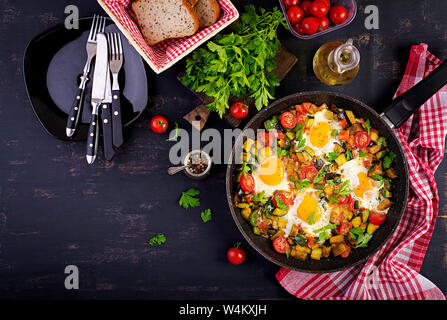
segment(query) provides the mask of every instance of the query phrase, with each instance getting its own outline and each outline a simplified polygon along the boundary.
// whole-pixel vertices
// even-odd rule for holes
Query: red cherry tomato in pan
[[[296,6],[293,6],[288,9],[287,14],[288,20],[293,24],[299,23],[303,18],[304,14],[302,9],[300,7]]]
[[[283,0],[283,4],[286,8],[287,9],[291,7],[292,6],[298,6],[300,4],[300,0]]]
[[[338,5],[334,5],[330,10],[329,14],[331,22],[335,24],[341,24],[345,22],[347,18],[348,13],[346,8],[344,6]]]
[[[315,34],[318,30],[319,23],[320,23],[318,19],[314,17],[305,17],[301,22],[301,27],[302,27],[305,34],[310,35]]]
[[[362,149],[366,148],[370,143],[371,141],[371,137],[367,132],[363,131],[360,131],[356,133],[354,137],[354,142],[357,148]]]
[[[342,258],[347,258],[349,256],[351,249],[351,247],[350,246],[346,246],[346,248],[344,252],[340,255]]]
[[[289,250],[290,245],[289,244],[288,239],[282,236],[277,238],[273,241],[273,246],[275,250],[279,253],[284,253]]]
[[[284,112],[281,116],[280,121],[282,126],[287,129],[291,129],[295,128],[296,124],[296,119],[294,115],[290,112]]]
[[[168,127],[168,123],[166,119],[162,116],[158,115],[156,116],[154,116],[150,121],[150,126],[153,132],[160,134],[166,131]]]
[[[245,103],[241,102],[236,102],[231,106],[230,111],[233,117],[237,119],[241,119],[245,118],[248,114],[248,107]]]
[[[327,15],[328,12],[330,7],[328,6],[327,5],[325,1],[317,0],[316,0],[311,4],[310,8],[310,12],[314,17],[321,18]]]
[[[240,180],[239,180],[242,190],[246,192],[252,192],[255,188],[255,181],[253,177],[250,173],[247,173],[245,177],[244,174],[241,174]]]
[[[378,226],[384,223],[386,219],[386,214],[374,211],[371,211],[369,217],[369,221],[370,223]]]
[[[307,179],[313,182],[319,171],[312,165],[309,166],[304,168],[303,168],[300,176],[301,180]]]
[[[288,206],[289,202],[289,201],[285,195],[281,193],[277,193],[273,198],[273,205],[278,209],[277,198],[279,198],[282,204]]]
[[[240,243],[236,243],[234,247],[229,249],[227,252],[227,257],[230,263],[236,265],[238,265],[244,262],[246,255],[244,250],[240,248]]]
[[[304,16],[309,16],[311,15],[310,8],[311,4],[312,6],[312,1],[306,0],[302,2],[300,7],[301,7],[304,13]]]
[[[326,30],[329,26],[329,19],[325,16],[321,18],[320,17],[319,22],[318,31],[322,31]]]
[[[338,232],[341,236],[342,235],[346,236],[352,228],[352,224],[349,222],[345,222],[347,223],[343,223],[339,228]]]
[[[272,144],[274,136],[274,134],[270,135],[272,134],[265,132],[259,132],[257,135],[257,140],[261,142],[264,146],[269,146]]]

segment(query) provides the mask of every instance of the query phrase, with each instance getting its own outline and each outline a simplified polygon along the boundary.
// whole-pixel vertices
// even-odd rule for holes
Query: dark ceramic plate
[[[90,101],[92,81],[88,81],[86,91],[81,124],[75,135],[71,139],[66,136],[65,129],[69,110],[73,102],[79,83],[79,79],[86,61],[86,52],[85,47],[93,18],[84,18],[79,20],[79,29],[66,29],[62,23],[36,36],[29,44],[25,52],[24,65],[24,72],[25,82],[31,104],[42,125],[49,133],[57,138],[65,140],[86,140],[91,111]],[[148,99],[148,91],[145,67],[140,56],[122,35],[124,56],[124,63],[119,76],[119,81],[122,95],[121,100],[124,127],[131,125],[141,114],[146,107]],[[106,32],[119,32],[118,28],[113,24],[111,20],[107,19]],[[89,75],[90,80],[93,76],[94,67],[94,62]]]

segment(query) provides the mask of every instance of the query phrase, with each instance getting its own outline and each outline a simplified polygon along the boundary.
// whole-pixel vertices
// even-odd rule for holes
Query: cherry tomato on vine
[[[346,8],[344,6],[338,5],[334,5],[330,10],[329,14],[331,22],[335,24],[341,24],[345,22],[347,18],[348,13]]]
[[[231,106],[230,111],[233,117],[237,119],[241,119],[245,118],[248,114],[249,109],[247,105],[245,103],[241,102],[236,102]]]
[[[301,8],[297,6],[293,6],[288,9],[287,14],[288,20],[293,24],[299,23],[303,18],[304,14],[302,8]]]
[[[371,136],[365,131],[360,131],[356,133],[354,137],[354,142],[357,148],[362,149],[366,148],[370,143],[371,141]]]
[[[286,8],[287,9],[291,7],[292,6],[299,6],[300,2],[300,0],[283,0],[283,4]]]
[[[330,6],[327,6],[326,1],[316,0],[311,4],[310,8],[310,12],[314,17],[321,18],[325,16],[326,16],[329,11]]]
[[[287,129],[291,129],[295,128],[296,124],[296,117],[290,112],[284,112],[281,116],[280,121],[282,126]]]
[[[244,262],[246,255],[244,250],[240,248],[240,242],[236,243],[234,247],[229,249],[227,252],[227,257],[230,263],[236,265],[238,265]]]
[[[153,132],[160,134],[166,131],[168,127],[168,121],[163,116],[157,115],[158,116],[154,116],[150,121],[150,126]]]
[[[250,173],[245,174],[247,175],[242,174],[239,181],[241,186],[242,190],[246,192],[250,192],[254,191],[255,187],[255,181],[253,177]]]
[[[301,180],[307,179],[311,181],[312,182],[315,178],[319,172],[314,166],[313,164],[302,169],[301,174],[300,176]]]
[[[305,34],[310,35],[314,34],[318,31],[319,21],[316,17],[306,17],[300,23],[302,28],[305,33]]]

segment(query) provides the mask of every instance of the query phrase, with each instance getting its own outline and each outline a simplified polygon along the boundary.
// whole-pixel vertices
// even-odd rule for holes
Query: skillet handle
[[[412,115],[427,101],[447,84],[447,60],[437,68],[429,75],[409,90],[395,99],[390,106],[386,108],[384,112],[381,116],[384,117],[387,122],[395,128],[398,128],[404,124],[408,119]]]

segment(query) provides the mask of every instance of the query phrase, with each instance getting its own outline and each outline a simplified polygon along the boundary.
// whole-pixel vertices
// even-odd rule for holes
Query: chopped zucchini
[[[377,159],[380,160],[386,155],[386,151],[385,150],[381,150],[383,151],[380,151],[375,154]]]
[[[248,221],[250,220],[251,212],[252,212],[250,208],[246,208],[241,210],[241,214],[244,219]]]
[[[293,132],[287,132],[286,135],[290,140],[294,140],[295,136],[295,133]]]
[[[254,211],[250,214],[249,219],[250,224],[254,227],[257,225],[257,222],[259,210],[256,210]]]
[[[367,233],[371,235],[376,231],[379,227],[380,226],[369,223],[367,227]]]
[[[365,223],[367,222],[369,217],[370,211],[368,209],[364,209],[366,210],[363,210],[362,215],[362,222]]]
[[[316,260],[320,260],[322,256],[322,249],[320,248],[316,248],[311,251],[311,256],[310,254],[311,259]]]
[[[356,228],[360,226],[362,221],[362,218],[359,216],[355,217],[351,222],[352,226]]]
[[[372,130],[370,130],[370,136],[372,141],[377,143],[377,142],[379,138],[378,133],[376,131]]]
[[[311,119],[309,116],[309,118],[306,122],[306,123],[305,127],[308,128],[312,127],[313,123],[314,123],[314,119]]]
[[[306,146],[304,149],[304,150],[309,156],[313,158],[315,154],[311,147]]]
[[[280,208],[276,208],[275,210],[274,208],[273,215],[281,217],[286,215],[287,213],[287,211],[279,209]]]
[[[261,234],[260,229],[256,226],[254,226],[253,229],[253,233],[257,235],[260,235]]]
[[[354,125],[356,123],[356,119],[352,111],[346,110],[348,111],[345,111],[347,117],[351,124],[352,125]]]
[[[344,154],[342,154],[338,156],[336,160],[335,160],[338,166],[341,166],[347,162],[346,155]]]

